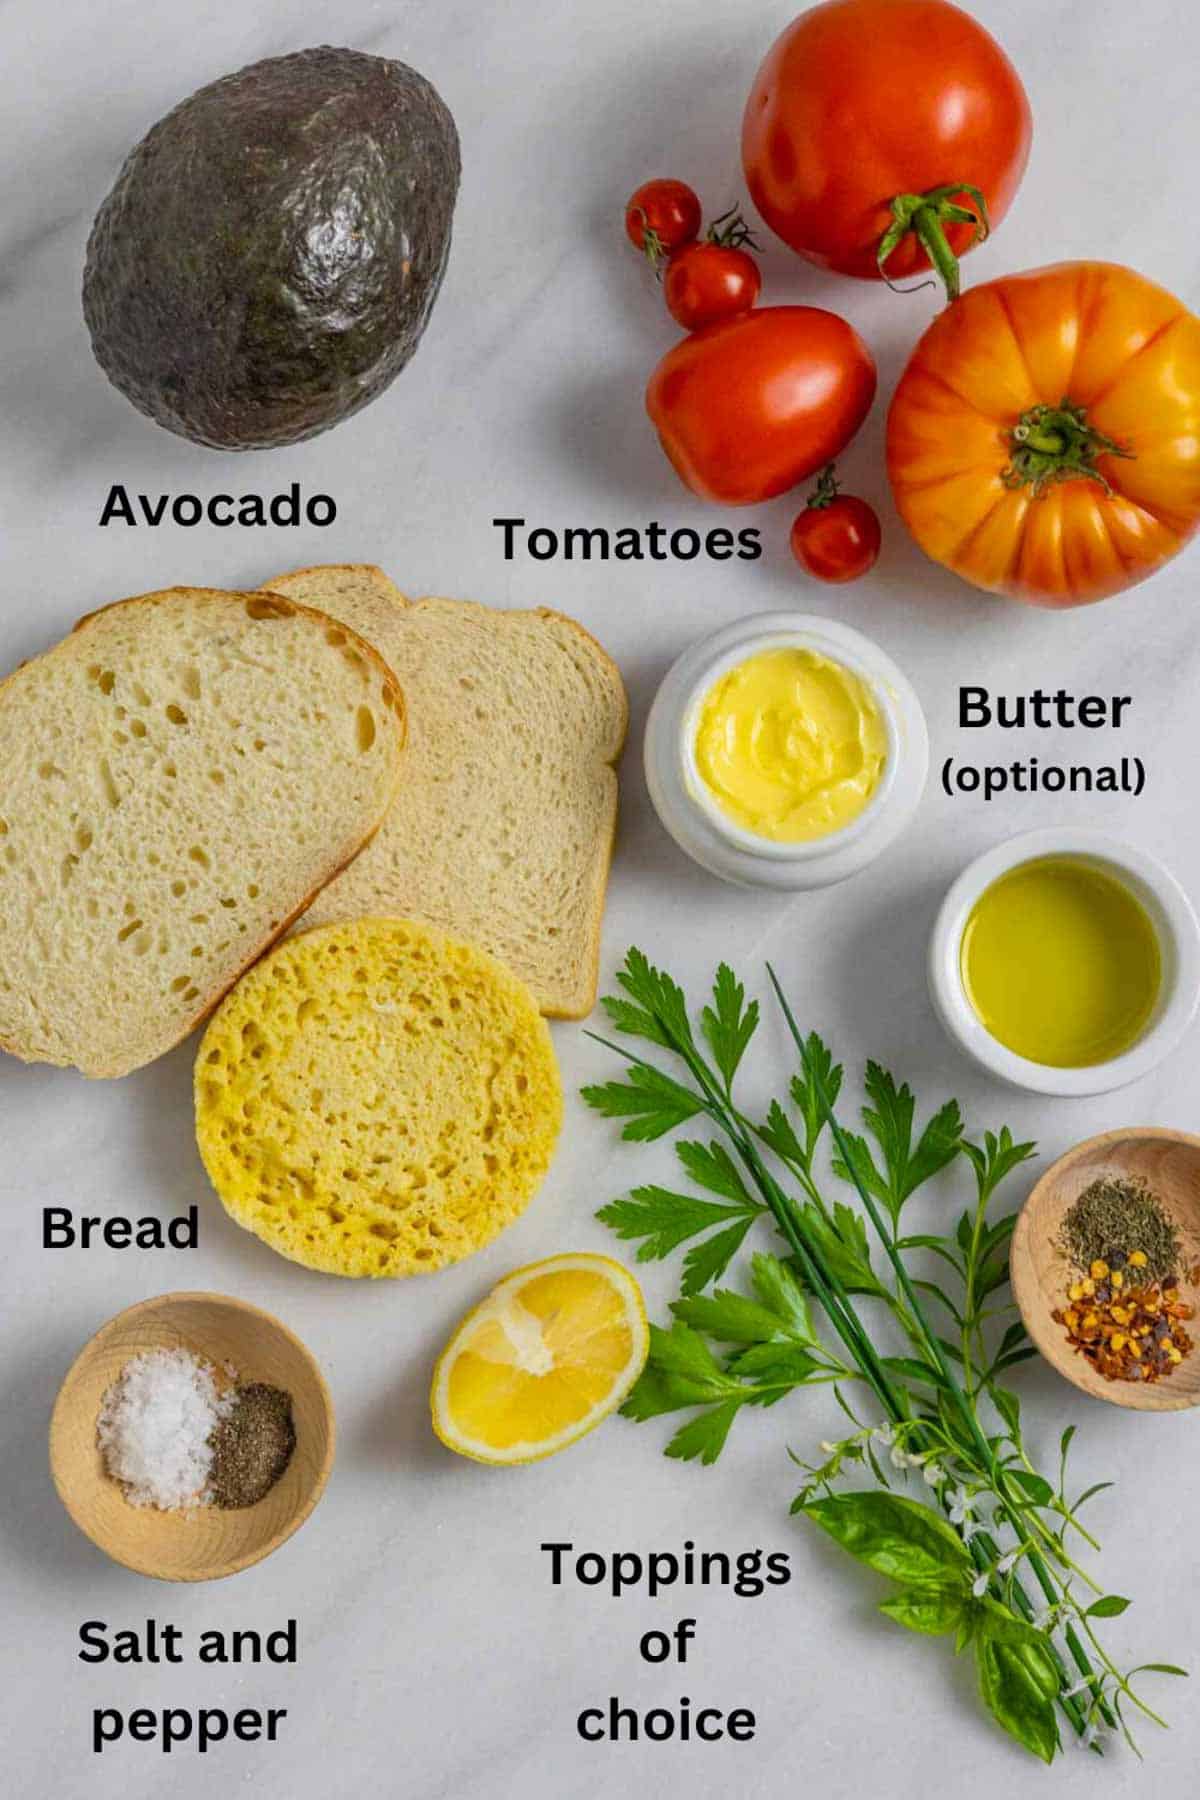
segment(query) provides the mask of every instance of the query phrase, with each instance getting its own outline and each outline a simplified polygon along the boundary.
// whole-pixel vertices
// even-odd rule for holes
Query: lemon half
[[[621,1404],[640,1375],[648,1354],[649,1334],[641,1288],[625,1268],[606,1256],[584,1253],[561,1255],[518,1269],[499,1283],[482,1303],[461,1321],[438,1361],[432,1384],[431,1405],[435,1433],[450,1449],[481,1462],[498,1465],[520,1464],[546,1458],[580,1439]]]

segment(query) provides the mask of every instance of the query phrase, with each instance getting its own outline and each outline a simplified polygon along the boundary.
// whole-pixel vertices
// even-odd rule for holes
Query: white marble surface
[[[1089,1103],[1047,1103],[1002,1092],[960,1062],[939,1033],[923,991],[923,950],[939,895],[968,856],[1018,828],[1069,818],[1135,836],[1200,891],[1195,811],[1198,551],[1126,600],[1059,617],[986,600],[923,563],[888,510],[879,457],[881,406],[845,462],[845,473],[885,511],[886,547],[877,574],[844,595],[804,583],[786,557],[787,503],[753,513],[768,549],[758,565],[504,564],[491,518],[506,512],[551,525],[715,522],[677,486],[641,415],[640,384],[671,333],[619,232],[624,195],[652,172],[692,178],[713,213],[737,197],[736,122],[758,57],[792,10],[786,0],[562,0],[301,3],[8,1],[0,13],[7,181],[0,270],[1,665],[8,667],[104,600],[174,582],[247,585],[301,562],[377,559],[406,589],[568,609],[610,646],[627,676],[635,714],[605,938],[606,975],[634,940],[698,985],[725,952],[756,973],[767,954],[844,1058],[893,1060],[927,1098],[955,1091],[976,1128],[1007,1120],[1051,1157],[1087,1133],[1124,1122],[1197,1126],[1196,1040],[1139,1088]],[[1148,1778],[1161,1793],[1193,1787],[1200,1742],[1194,1686],[1162,1684],[1172,1733],[1145,1730],[1146,1773],[1070,1755],[1052,1774],[1023,1759],[977,1715],[968,1667],[873,1617],[876,1586],[786,1517],[795,1482],[784,1447],[811,1448],[834,1421],[820,1397],[740,1422],[722,1464],[707,1472],[663,1460],[664,1427],[612,1423],[566,1456],[530,1471],[498,1474],[451,1458],[430,1436],[425,1397],[432,1360],[451,1323],[508,1267],[567,1247],[615,1248],[592,1211],[629,1184],[668,1171],[667,1150],[631,1151],[573,1101],[557,1166],[526,1217],[478,1259],[426,1281],[352,1288],[290,1267],[227,1222],[207,1189],[190,1136],[188,1047],[115,1087],[5,1061],[0,1073],[3,1660],[0,1789],[36,1800],[192,1800],[214,1793],[607,1800],[637,1786],[670,1797],[895,1794],[1095,1793]],[[334,434],[281,453],[227,459],[173,439],[132,412],[93,366],[76,298],[87,225],[129,145],[193,86],[257,58],[330,38],[410,60],[436,81],[460,124],[465,170],[449,277],[425,345],[392,392]],[[795,900],[726,889],[683,861],[648,811],[636,749],[649,697],[669,662],[696,634],[755,609],[804,605],[872,632],[912,676],[929,713],[936,758],[965,747],[952,725],[959,681],[1134,695],[1128,730],[1087,754],[1140,753],[1150,776],[1142,799],[966,801],[929,792],[915,826],[870,877]],[[147,1294],[183,1287],[225,1290],[277,1311],[321,1358],[340,1413],[339,1463],[319,1514],[274,1559],[226,1584],[174,1590],[120,1571],[79,1536],[46,1476],[45,1429],[56,1386],[76,1349],[108,1316]],[[1200,269],[1192,220],[1200,14],[1183,0],[976,0],[1023,70],[1038,118],[1034,158],[1014,215],[968,266],[974,279],[1075,254],[1118,258],[1194,296]],[[1120,1482],[1095,1508],[1107,1584],[1138,1603],[1108,1634],[1120,1657],[1200,1664],[1195,1532],[1200,1456],[1198,1416],[1143,1418],[1089,1401],[1033,1365],[1017,1381],[1042,1449],[1077,1419],[1080,1475]],[[603,1550],[672,1547],[689,1535],[704,1547],[787,1549],[794,1582],[754,1602],[702,1591],[656,1604],[549,1585],[543,1539]],[[86,1668],[75,1658],[81,1621],[272,1627],[295,1615],[302,1649],[296,1669]],[[106,490],[274,490],[292,480],[336,495],[341,515],[330,531],[98,530]],[[173,1753],[126,1743],[96,1759],[88,1749],[92,1707],[225,1703],[288,1707],[279,1743]],[[683,1694],[758,1713],[752,1745],[582,1747],[575,1712],[613,1693],[645,1707]],[[934,303],[822,278],[771,250],[766,296],[846,309],[878,352],[884,394]],[[193,1254],[41,1251],[40,1205],[172,1215],[197,1200],[203,1245]],[[700,1621],[688,1669],[642,1665],[637,1636],[684,1613]],[[568,1090],[610,1064],[569,1024],[555,1029]],[[1048,759],[1077,750],[1078,733],[1022,742]],[[673,1277],[654,1267],[645,1286],[659,1314]],[[985,745],[996,760],[1016,747],[998,732]]]

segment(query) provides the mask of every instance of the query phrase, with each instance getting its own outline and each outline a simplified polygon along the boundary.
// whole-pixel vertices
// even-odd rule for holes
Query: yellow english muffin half
[[[561,1084],[550,1033],[528,988],[494,958],[433,928],[406,919],[371,918],[323,926],[285,941],[252,968],[219,1006],[201,1042],[195,1069],[196,1132],[204,1165],[229,1214],[279,1253],[312,1269],[352,1277],[400,1277],[441,1268],[481,1249],[524,1210],[549,1168],[562,1120]]]

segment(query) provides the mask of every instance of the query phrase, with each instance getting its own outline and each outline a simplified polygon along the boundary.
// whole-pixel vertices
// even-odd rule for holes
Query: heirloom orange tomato
[[[1077,261],[1009,277],[974,288],[939,315],[918,345],[892,399],[887,432],[888,470],[898,511],[925,553],[980,588],[1046,607],[1075,606],[1102,599],[1146,578],[1181,549],[1200,525],[1200,321],[1169,293],[1126,267]]]

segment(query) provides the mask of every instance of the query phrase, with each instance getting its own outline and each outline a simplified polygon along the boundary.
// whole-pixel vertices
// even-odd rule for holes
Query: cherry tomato
[[[791,527],[790,542],[794,558],[817,579],[834,584],[856,580],[868,572],[877,560],[881,543],[881,530],[878,517],[868,502],[856,496],[840,494],[832,463],[823,472],[817,487]]]
[[[802,306],[760,308],[685,337],[660,360],[647,385],[646,405],[665,452],[685,485],[702,498],[730,505],[754,504],[784,492],[837,456],[858,429],[875,398],[876,374],[870,351],[846,321],[828,311]]]
[[[744,250],[705,240],[689,244],[672,253],[664,279],[664,297],[669,314],[689,332],[748,312],[756,302],[761,288],[761,274],[753,258]]]
[[[794,249],[816,265],[857,277],[899,280],[934,265],[954,298],[959,257],[1007,212],[1026,167],[1032,132],[1029,104],[1018,75],[999,45],[979,24],[947,0],[828,0],[797,17],[771,48],[753,84],[743,121],[742,155],[750,193],[768,225]]]
[[[1200,319],[1167,291],[1126,267],[1099,262],[1070,262],[978,285],[941,313],[916,347],[893,397],[887,428],[887,461],[892,490],[903,521],[925,553],[979,588],[1043,607],[1072,607],[1103,599],[1146,578],[1183,548],[1200,529]]]
[[[695,239],[701,229],[702,213],[700,202],[693,189],[681,181],[670,179],[654,179],[641,185],[629,199],[625,212],[625,228],[631,243],[646,254],[653,266],[661,258]]]

